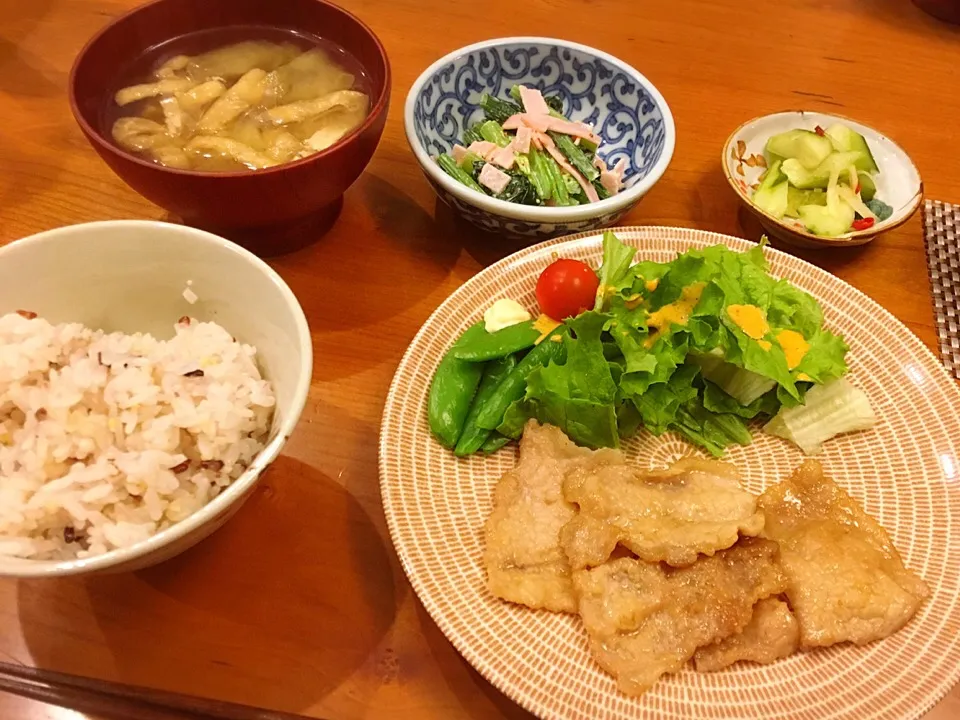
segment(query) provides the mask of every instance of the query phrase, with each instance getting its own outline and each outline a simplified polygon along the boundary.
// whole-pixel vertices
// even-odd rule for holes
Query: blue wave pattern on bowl
[[[564,223],[530,222],[493,215],[477,207],[463,202],[450,194],[430,177],[425,176],[441,199],[469,221],[487,231],[503,233],[512,236],[518,236],[536,239],[545,239],[587,231],[599,227],[606,227],[614,224],[633,207],[632,205],[597,217],[592,217],[581,221]]]
[[[449,150],[461,138],[465,128],[484,117],[479,102],[483,91],[505,99],[512,85],[521,84],[538,88],[546,95],[557,95],[563,99],[565,114],[573,120],[590,123],[603,138],[600,155],[611,165],[626,159],[625,184],[629,188],[647,174],[663,152],[665,135],[662,110],[646,90],[618,67],[602,59],[576,49],[542,44],[505,44],[475,50],[441,67],[423,87],[415,100],[414,111],[415,132],[423,148],[432,156]]]

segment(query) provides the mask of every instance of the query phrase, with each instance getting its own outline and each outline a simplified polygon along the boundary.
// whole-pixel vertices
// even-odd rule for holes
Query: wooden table
[[[756,226],[741,227],[736,200],[720,172],[719,151],[730,130],[749,117],[781,109],[804,108],[847,114],[884,130],[904,146],[922,170],[929,197],[960,202],[960,166],[955,161],[960,95],[948,87],[956,71],[960,33],[924,15],[906,0],[793,2],[570,0],[488,0],[480,7],[435,0],[353,0],[348,5],[374,28],[389,51],[394,71],[393,103],[382,144],[366,173],[347,194],[341,216],[331,232],[308,248],[271,262],[299,296],[313,329],[315,356],[313,387],[300,427],[251,500],[223,530],[179,558],[137,574],[57,581],[0,582],[0,656],[43,667],[329,718],[482,718],[527,715],[474,672],[447,642],[413,595],[391,547],[380,504],[376,447],[381,410],[393,371],[414,332],[444,297],[480,269],[515,249],[508,242],[473,231],[452,217],[423,180],[403,136],[402,109],[405,93],[419,72],[442,53],[494,35],[549,34],[603,48],[639,68],[661,89],[674,113],[679,138],[671,168],[624,224],[683,225],[757,238]],[[67,109],[66,86],[71,60],[86,39],[135,0],[0,0],[0,239],[5,241],[70,223],[113,218],[165,218],[165,212],[142,199],[115,177],[86,144]],[[869,294],[895,314],[931,348],[936,346],[919,216],[863,249],[802,254]],[[52,707],[0,696],[0,717],[77,718]],[[960,714],[960,693],[955,689],[927,718],[954,718]]]

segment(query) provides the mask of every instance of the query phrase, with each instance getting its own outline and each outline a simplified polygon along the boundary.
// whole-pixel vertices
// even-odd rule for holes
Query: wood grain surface
[[[527,717],[461,660],[416,601],[393,553],[381,510],[377,472],[377,436],[383,401],[394,370],[415,330],[450,292],[480,269],[516,249],[510,242],[473,231],[437,202],[408,149],[402,126],[402,102],[411,83],[429,62],[460,46],[494,36],[536,34],[561,37],[604,49],[638,68],[657,85],[671,106],[679,133],[674,160],[662,179],[624,223],[681,225],[757,238],[760,230],[741,215],[718,165],[722,143],[734,126],[755,115],[790,108],[840,112],[876,127],[900,143],[920,167],[928,197],[960,202],[960,165],[955,162],[960,96],[953,84],[960,50],[960,31],[927,16],[907,0],[794,0],[726,1],[488,0],[481,5],[433,0],[344,0],[344,4],[373,27],[387,47],[394,71],[393,103],[382,143],[366,173],[346,194],[342,213],[331,231],[303,250],[270,261],[299,297],[313,329],[315,364],[312,390],[299,428],[252,498],[224,529],[177,559],[136,574],[56,581],[0,582],[0,657],[42,667],[338,720],[357,718],[462,718]],[[54,227],[98,219],[167,217],[118,180],[89,148],[70,115],[65,90],[72,59],[89,36],[136,2],[124,0],[0,0],[0,242]],[[801,253],[885,305],[933,350],[936,343],[919,216],[864,248]],[[80,714],[0,695],[0,718],[75,720]],[[960,694],[956,689],[927,716],[937,720],[960,716]]]

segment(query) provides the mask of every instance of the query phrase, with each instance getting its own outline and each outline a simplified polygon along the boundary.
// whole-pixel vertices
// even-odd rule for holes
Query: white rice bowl
[[[29,313],[0,316],[0,556],[57,561],[89,557],[142,542],[202,508],[241,475],[267,441],[276,401],[271,383],[260,376],[254,347],[238,342],[219,324],[181,318],[171,339],[162,341],[148,334],[105,333],[72,323],[54,325]]]

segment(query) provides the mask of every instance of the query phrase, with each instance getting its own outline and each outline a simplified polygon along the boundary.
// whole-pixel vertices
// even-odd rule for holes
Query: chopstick
[[[112,717],[146,720],[311,720],[304,716],[280,711],[274,711],[233,703],[168,692],[40,669],[0,661],[0,690],[39,701],[89,713],[98,713]]]

